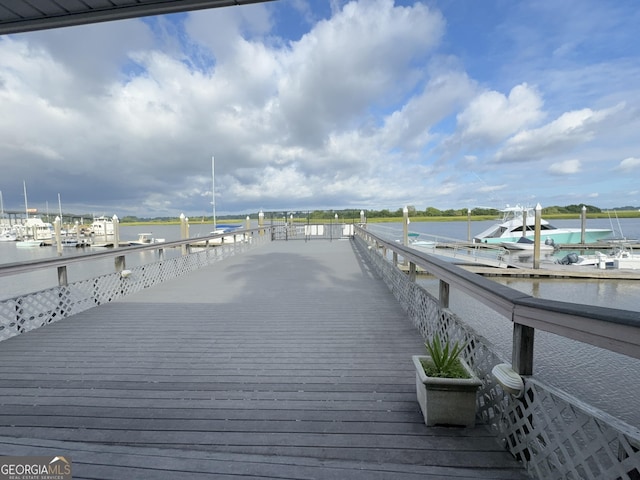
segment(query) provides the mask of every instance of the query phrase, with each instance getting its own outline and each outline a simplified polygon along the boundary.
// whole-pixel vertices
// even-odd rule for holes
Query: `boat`
[[[634,254],[631,250],[627,249],[620,249],[620,251],[615,254],[613,264],[614,262],[614,268],[619,269],[640,269],[640,254]]]
[[[24,240],[28,239],[37,240],[41,243],[45,241],[51,241],[54,237],[54,226],[49,222],[45,222],[39,217],[29,217],[21,224],[16,225],[16,232],[18,237]]]
[[[152,233],[138,233],[138,239],[133,241],[129,241],[129,245],[132,246],[147,245],[157,243],[161,243],[165,242],[165,239],[157,239],[152,236]]]
[[[433,241],[425,240],[416,240],[409,243],[409,246],[416,247],[421,247],[434,248],[437,246],[437,242]]]
[[[424,240],[419,238],[420,233],[414,233],[412,232],[407,234],[409,243],[409,246],[414,247],[423,247],[434,248],[437,246],[437,242],[428,240]]]
[[[209,235],[220,235],[229,234],[236,230],[241,229],[242,225],[232,224],[216,224],[215,230],[209,232]],[[209,241],[209,245],[216,245],[232,243],[237,242],[242,242],[244,238],[234,237],[234,235],[226,235],[221,237],[216,238]]]
[[[60,242],[62,247],[67,247],[67,248],[71,247],[74,248],[79,247],[80,243],[77,238],[71,237],[72,236],[61,235],[61,237]]]
[[[618,269],[640,269],[640,254],[633,253],[633,250],[629,247],[621,246],[617,245],[610,253],[605,253],[597,251],[592,255],[581,255],[572,252],[556,262],[564,265],[587,266],[593,266],[600,269],[605,269],[609,268]]]
[[[2,242],[17,241],[17,237],[15,232],[11,231],[5,231],[1,233],[0,234],[0,242]]]
[[[212,183],[212,196],[213,230],[209,232],[209,235],[220,235],[232,232],[233,230],[240,229],[242,225],[234,224],[218,224],[216,220],[215,186],[215,160],[213,155],[211,159]],[[233,235],[228,236],[224,236],[213,239],[206,242],[205,243],[209,245],[218,245],[244,241],[243,238],[237,238]],[[203,243],[201,241],[197,244]]]
[[[42,245],[42,241],[34,239],[25,239],[23,240],[15,241],[16,247],[21,248],[27,248],[38,247]]]
[[[0,242],[11,241],[17,241],[17,235],[14,228],[10,224],[9,220],[5,219],[5,215],[3,201],[2,193],[0,190]]]
[[[45,241],[51,241],[54,236],[54,229],[52,224],[48,222],[44,222],[40,217],[30,217],[29,214],[34,212],[37,210],[28,208],[27,197],[26,182],[23,181],[23,185],[25,204],[25,220],[20,224],[13,225],[17,238],[25,243],[17,246],[35,246],[33,245],[29,245],[29,241],[33,244],[41,245]]]
[[[17,239],[17,235],[14,229],[8,226],[2,226],[0,229],[0,242],[16,241]]]
[[[500,242],[500,245],[510,250],[527,251],[533,252],[535,245],[534,240],[528,237],[521,237],[515,242],[508,242],[506,241]],[[548,239],[540,245],[540,252],[553,252],[556,248],[555,243],[552,239]]]
[[[111,236],[111,240],[114,240],[115,230],[112,218],[104,216],[100,216],[95,218],[90,226],[91,235],[97,239],[103,240],[106,242]]]
[[[522,237],[524,232],[527,238],[533,239],[535,234],[535,212],[533,208],[517,205],[513,207],[508,206],[501,210],[502,217],[498,222],[474,237],[474,243],[491,243],[516,242]],[[559,228],[552,225],[546,220],[540,219],[540,235],[544,241],[552,241],[556,244],[582,244],[582,230],[578,228]],[[594,243],[606,239],[612,235],[612,229],[584,229],[584,243]],[[523,218],[526,212],[526,225],[523,229]]]

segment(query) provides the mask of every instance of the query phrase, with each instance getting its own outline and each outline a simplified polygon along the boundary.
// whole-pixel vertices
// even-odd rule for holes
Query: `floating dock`
[[[632,280],[640,280],[640,270],[613,269],[609,268],[604,270],[599,269],[594,266],[582,266],[551,264],[544,264],[538,269],[527,267],[510,268],[506,269],[480,266],[474,265],[459,265],[467,270],[485,276],[524,278],[558,278],[591,279]]]
[[[418,251],[450,259],[455,263],[469,271],[485,276],[495,276],[533,278],[572,278],[595,279],[640,280],[640,270],[611,268],[600,269],[593,265],[563,265],[551,260],[551,256],[541,256],[540,268],[533,269],[533,253],[529,251],[522,251],[501,249],[494,246],[489,247],[485,244],[461,243],[441,243],[430,246],[413,247]],[[618,244],[609,243],[579,244],[562,246],[557,250],[576,251],[609,251]],[[403,270],[408,271],[408,267],[399,266]]]

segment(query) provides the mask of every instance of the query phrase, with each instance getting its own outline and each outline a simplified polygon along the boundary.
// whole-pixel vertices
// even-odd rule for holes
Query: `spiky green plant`
[[[459,358],[460,353],[465,349],[466,345],[456,342],[452,345],[449,341],[443,342],[437,334],[431,340],[424,343],[431,360],[429,364],[423,365],[428,376],[451,378],[465,378],[469,376],[460,363]]]

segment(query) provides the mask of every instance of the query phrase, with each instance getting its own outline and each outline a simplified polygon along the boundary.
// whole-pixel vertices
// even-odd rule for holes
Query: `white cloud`
[[[265,5],[256,4],[248,8],[224,8],[204,10],[195,14],[189,15],[185,23],[185,29],[190,39],[207,47],[208,51],[215,57],[216,61],[224,64],[235,63],[239,48],[243,48],[245,43],[254,37],[259,40],[270,33],[273,27],[272,19]]]
[[[529,161],[552,156],[569,150],[576,145],[587,143],[597,136],[599,128],[609,120],[624,109],[624,105],[620,104],[610,108],[595,111],[589,108],[567,112],[551,122],[537,129],[521,131],[506,141],[504,146],[497,153],[494,159],[498,162],[508,162]]]
[[[636,170],[640,170],[640,158],[634,157],[629,157],[622,160],[616,169],[621,171],[630,172]]]
[[[579,173],[583,167],[579,159],[572,159],[570,160],[566,160],[561,162],[557,162],[550,165],[548,169],[549,172],[554,175],[569,175]]]
[[[412,98],[399,110],[393,112],[390,116],[386,118],[384,127],[381,133],[384,137],[386,147],[391,148],[395,145],[402,145],[408,150],[421,148],[433,138],[432,128],[439,122],[456,111],[462,103],[470,98],[474,89],[474,84],[465,73],[452,70],[445,70],[437,73],[429,81],[422,92]]]
[[[477,192],[482,193],[491,193],[504,190],[508,187],[505,183],[500,185],[486,185],[480,186],[477,190]]]
[[[391,0],[332,1],[330,5],[297,0],[228,8],[0,37],[0,167],[5,205],[20,202],[23,178],[28,183],[31,203],[55,202],[60,192],[68,208],[112,214],[166,215],[210,210],[210,156],[216,154],[216,190],[222,211],[247,211],[279,205],[287,208],[356,205],[360,208],[391,208],[405,204],[454,208],[477,190],[476,171],[490,179],[481,194],[518,189],[518,199],[539,195],[539,185],[556,185],[554,175],[569,175],[576,196],[598,189],[589,172],[610,170],[615,164],[606,158],[625,159],[615,168],[626,173],[637,171],[639,92],[635,82],[638,54],[634,50],[604,63],[581,57],[583,48],[562,49],[568,55],[553,57],[552,52],[569,39],[515,53],[493,21],[479,26],[487,37],[462,36],[468,18],[446,16],[421,2],[399,7]],[[526,31],[528,19],[508,16],[513,9],[505,8],[496,22]],[[630,191],[630,175],[609,176],[607,192]],[[494,54],[487,44],[494,41],[509,58]],[[545,68],[523,68],[530,61]],[[553,63],[571,57],[572,65]],[[585,38],[576,38],[572,45],[584,45]],[[534,173],[536,182],[521,182]],[[623,34],[635,36],[635,26]]]
[[[292,44],[290,53],[282,57],[284,74],[279,81],[279,101],[287,128],[296,141],[319,147],[328,133],[357,125],[372,107],[384,108],[398,101],[419,79],[421,71],[412,65],[415,60],[425,56],[438,42],[443,32],[444,24],[441,16],[419,3],[411,7],[394,7],[392,0],[350,2],[330,20],[320,22],[298,42]]]
[[[461,138],[467,141],[477,141],[494,144],[500,141],[523,128],[539,121],[544,115],[541,109],[543,103],[538,92],[526,83],[513,87],[508,96],[502,94],[496,91],[485,91],[472,100],[464,111],[459,114],[457,118]]]

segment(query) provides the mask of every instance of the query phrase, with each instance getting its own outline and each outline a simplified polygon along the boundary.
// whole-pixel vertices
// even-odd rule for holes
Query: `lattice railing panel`
[[[24,295],[0,302],[0,341],[31,330],[99,305],[113,301],[170,279],[175,278],[204,267],[263,244],[271,238],[266,235],[251,238],[247,241],[235,244],[226,244],[197,251],[192,253],[131,268],[130,275],[125,278],[120,273],[115,272],[90,279],[78,281],[71,284]]]
[[[399,269],[375,246],[368,247],[362,238],[356,236],[356,245],[361,255],[366,257],[399,302],[424,339],[430,338],[437,333],[455,341],[468,342],[463,356],[483,382],[477,400],[479,422],[489,425],[500,443],[526,466],[528,472],[536,479],[602,480],[640,480],[640,431],[560,391],[531,378],[525,378],[525,391],[521,399],[517,399],[503,391],[490,373],[494,366],[506,361],[497,355],[491,343],[465,324],[453,312],[440,307],[438,300],[410,279],[408,275]]]

